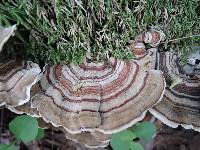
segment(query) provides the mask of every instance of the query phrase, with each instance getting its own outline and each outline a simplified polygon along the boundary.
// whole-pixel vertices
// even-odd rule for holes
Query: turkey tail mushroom
[[[165,40],[165,35],[162,30],[159,30],[151,29],[145,33],[144,42],[149,44],[149,45],[153,47],[157,47],[161,42]]]
[[[9,106],[16,106],[21,105],[29,101],[30,99],[30,90],[31,88],[37,81],[39,74],[41,71],[38,65],[29,61],[23,61],[16,59],[10,61],[6,63],[0,63],[0,105],[2,105],[6,104]]]
[[[81,133],[73,134],[70,133],[62,127],[54,127],[51,123],[46,120],[43,120],[36,108],[31,108],[31,102],[29,101],[30,102],[26,103],[23,105],[15,107],[8,107],[9,110],[18,114],[24,114],[24,113],[31,116],[39,118],[38,119],[38,121],[40,128],[46,129],[50,129],[63,132],[64,135],[65,133],[66,138],[71,140],[85,145],[86,147],[90,148],[107,147],[111,138],[111,134],[105,134],[101,132],[96,131],[92,132],[82,131]]]
[[[48,66],[41,79],[40,83],[43,93],[34,97],[32,101],[32,107],[37,109],[40,114],[45,120],[50,122],[55,126],[60,126],[65,128],[70,134],[80,133],[83,131],[98,131],[106,134],[110,134],[118,132],[131,126],[135,123],[143,119],[147,110],[150,108],[160,100],[163,94],[165,87],[165,82],[161,72],[152,70],[148,71],[142,70],[136,62],[126,62],[114,59],[110,59],[108,62],[96,63],[88,63],[86,62],[78,66],[73,64],[69,65],[60,65]]]
[[[38,114],[40,113],[36,110],[38,109],[31,108],[31,98],[33,98],[36,94],[42,92],[40,91],[41,89],[38,83],[38,82],[31,87],[30,96],[31,97],[29,102],[28,100],[28,102],[23,104],[24,105],[14,106],[10,106],[12,105],[7,106],[8,109],[13,112],[17,114],[25,114],[29,115],[33,117],[38,117],[36,118],[42,117]]]
[[[140,42],[132,42],[134,43],[130,45],[130,47],[132,50],[132,52],[136,58],[137,59],[142,58],[146,55],[146,51],[144,43]]]
[[[13,25],[13,26],[5,28],[1,28],[0,26],[0,53],[2,49],[4,44],[5,44],[10,37],[14,35],[14,31],[16,30],[16,25]]]
[[[156,65],[157,56],[157,48],[154,47],[156,47],[161,43],[159,42],[163,41],[165,36],[163,32],[161,31],[159,31],[152,29],[147,32],[143,33],[141,33],[137,36],[135,40],[130,46],[130,47],[135,58],[134,59],[141,67],[147,70],[152,69],[154,69]],[[155,48],[151,48],[147,49],[145,45],[145,43],[149,43],[150,45],[151,46]]]
[[[140,33],[136,38],[132,44],[131,43],[130,47],[132,51],[132,52],[136,58],[136,59],[144,57],[146,55],[146,51],[144,43],[144,33]]]
[[[32,116],[37,117],[38,117],[39,121],[39,126],[42,128],[49,128],[57,131],[57,130],[61,131],[65,134],[66,138],[74,141],[80,143],[84,144],[86,147],[93,148],[104,147],[108,146],[109,142],[111,138],[111,134],[105,134],[101,132],[97,131],[91,131],[93,132],[87,131],[82,131],[79,133],[73,133],[73,134],[69,132],[62,127],[56,127],[56,128],[46,119],[44,120],[40,117],[42,117],[36,108],[31,108],[31,101],[28,102],[23,105],[15,107],[8,107],[10,110],[16,113],[20,114],[25,113]],[[30,95],[35,96],[35,93],[41,93],[39,84],[35,84],[31,90],[32,91]],[[150,114],[149,114],[145,116],[144,120],[150,120],[152,121]]]
[[[158,65],[158,69],[162,70],[166,79],[167,87],[162,101],[153,107],[150,111],[153,115],[169,126],[176,128],[179,124],[180,125],[187,129],[193,129],[200,132],[200,79],[198,76],[192,75],[194,76],[189,76],[183,73],[183,70],[180,64],[180,60],[178,57],[177,53],[172,51],[173,52],[164,52],[160,53],[159,58],[158,56],[159,61]],[[177,80],[176,84],[172,86],[170,86],[173,82],[173,80]]]
[[[157,56],[157,50],[156,48],[146,49],[145,50],[145,46],[144,43],[140,42],[133,42],[130,46],[130,47],[135,58],[134,59],[141,67],[147,70],[152,69],[154,69],[156,65],[156,61],[157,59],[156,54]]]

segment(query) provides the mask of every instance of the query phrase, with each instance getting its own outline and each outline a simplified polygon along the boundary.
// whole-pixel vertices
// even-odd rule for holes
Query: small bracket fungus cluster
[[[69,64],[47,65],[42,74],[38,65],[31,62],[17,59],[12,60],[5,64],[0,63],[0,104],[7,104],[8,108],[17,113],[25,113],[36,117],[43,118],[43,127],[51,125],[64,132],[67,138],[80,142],[90,147],[103,147],[107,146],[112,134],[128,128],[137,122],[143,119],[148,110],[162,121],[170,126],[175,127],[180,124],[188,128],[192,128],[199,131],[200,121],[199,112],[200,100],[200,88],[199,77],[194,75],[189,77],[183,73],[185,69],[181,69],[179,63],[177,55],[173,52],[166,52],[158,53],[157,48],[158,44],[165,39],[163,32],[151,29],[148,32],[139,34],[134,43],[130,46],[135,56],[135,60],[127,62],[111,58],[106,61],[97,63],[85,61],[81,65]],[[12,27],[12,32],[6,34],[0,38],[1,47],[16,28]],[[177,78],[181,81],[170,89],[172,80]],[[144,44],[149,44],[152,48],[147,50]],[[165,78],[167,82],[166,92],[165,89]],[[0,32],[6,32],[3,28]]]
[[[167,85],[165,93],[162,101],[155,106],[150,110],[151,113],[163,122],[169,126],[174,127],[178,127],[176,126],[181,125],[187,129],[193,129],[199,131],[200,131],[200,78],[194,74],[190,74],[190,76],[187,75],[183,69],[187,69],[183,67],[181,67],[180,60],[176,52],[170,51],[172,52],[163,52],[158,55],[158,68],[163,71],[166,81]],[[177,80],[176,84],[171,87],[170,86],[174,80]],[[194,55],[197,56],[199,55]]]
[[[157,53],[157,47],[160,43],[161,42],[165,39],[165,36],[163,32],[159,30],[151,29],[145,33],[141,33],[137,36],[135,40],[130,46],[135,57],[135,59],[139,65],[143,68],[148,70],[149,69],[153,69],[155,68]],[[146,44],[148,44],[152,47],[150,49],[146,49],[145,43]]]
[[[146,32],[144,38],[144,42],[149,44],[151,47],[157,47],[161,42],[165,40],[165,35],[162,30],[156,30],[152,28],[150,30]]]
[[[160,42],[164,40],[164,35],[162,31],[149,30],[149,32],[140,34],[136,40],[131,46],[137,62],[143,67],[148,70],[154,68],[162,71],[166,80],[167,85],[163,99],[163,100],[153,107],[150,112],[163,122],[168,125],[172,127],[176,127],[179,125],[181,125],[187,129],[192,129],[200,131],[200,111],[199,113],[200,105],[200,80],[199,76],[200,64],[199,66],[200,60],[200,51],[198,47],[196,52],[188,56],[188,62],[182,66],[180,62],[180,59],[177,53],[173,51],[165,52],[158,52],[156,46],[158,46]],[[155,47],[154,49],[151,48],[146,51],[144,43],[149,43],[150,46]],[[151,54],[148,53],[151,52]]]

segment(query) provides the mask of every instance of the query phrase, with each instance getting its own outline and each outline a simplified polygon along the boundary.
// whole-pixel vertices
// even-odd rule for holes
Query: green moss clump
[[[25,57],[26,57],[37,62],[54,62],[52,63],[71,62],[80,63],[86,53],[90,53],[97,61],[105,58],[108,51],[114,57],[127,60],[133,58],[133,57],[127,46],[128,42],[134,39],[139,32],[147,30],[151,26],[159,26],[167,35],[166,47],[171,48],[176,47],[180,52],[184,53],[189,45],[199,44],[199,38],[192,38],[180,40],[173,42],[167,42],[171,40],[200,33],[200,18],[198,14],[199,6],[199,0],[178,0],[174,1],[170,0],[147,0],[143,1],[121,0],[42,0],[2,0],[0,4],[0,24],[3,25],[18,24],[20,32],[18,35],[25,45],[23,53]],[[25,32],[26,34],[22,36]]]

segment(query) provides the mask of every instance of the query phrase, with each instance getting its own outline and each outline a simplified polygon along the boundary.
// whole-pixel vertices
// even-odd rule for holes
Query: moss
[[[200,42],[198,38],[190,38],[178,40],[174,42],[168,42],[171,40],[188,36],[200,33],[200,18],[197,13],[199,9],[199,1],[195,0],[178,0],[174,1],[170,0],[147,0],[143,1],[119,0],[82,0],[84,1],[71,0],[2,0],[0,7],[0,24],[7,25],[17,23],[20,28],[20,32],[19,36],[25,45],[23,52],[24,56],[37,62],[51,62],[55,63],[70,62],[80,63],[87,52],[89,53],[98,60],[104,59],[109,51],[113,57],[127,60],[133,58],[133,57],[127,46],[128,42],[134,38],[141,31],[145,31],[151,26],[159,26],[167,35],[167,40],[165,44],[161,45],[166,47],[167,49],[176,47],[183,55],[190,50],[188,46],[199,44]],[[26,31],[26,38],[21,35]]]

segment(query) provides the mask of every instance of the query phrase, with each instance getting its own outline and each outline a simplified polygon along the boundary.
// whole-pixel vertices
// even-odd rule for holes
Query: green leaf
[[[15,138],[22,140],[24,142],[28,142],[34,140],[38,133],[38,123],[36,119],[30,116],[24,115],[17,117],[9,123],[9,128],[12,133],[17,137]]]
[[[131,142],[131,148],[130,146],[131,150],[144,150],[143,146],[139,143],[137,143],[133,142],[132,144]]]
[[[44,129],[40,128],[38,128],[38,133],[35,139],[38,140],[42,139],[44,136]]]
[[[150,122],[146,121],[145,121],[141,123],[139,123],[137,124],[132,127],[131,128],[131,129],[137,137],[145,141],[147,141],[151,139],[155,133],[156,132],[156,128],[154,124]]]
[[[112,135],[111,141],[111,145],[114,150],[130,150],[131,144],[136,137],[136,136],[132,131],[128,130],[125,130],[123,131]]]
[[[18,149],[15,145],[11,144],[7,145],[8,144],[0,144],[0,150],[18,150]]]

